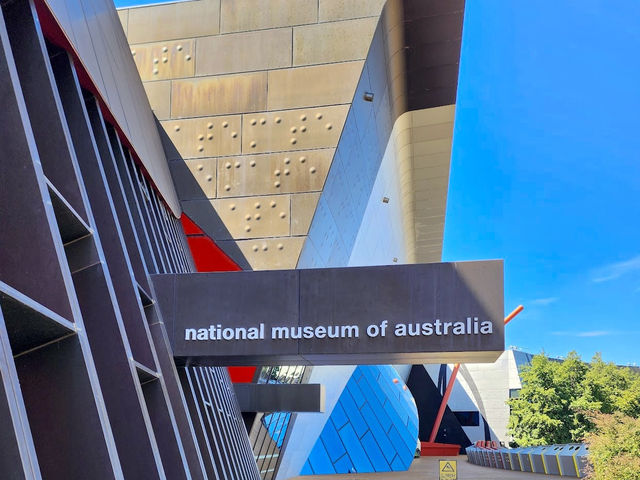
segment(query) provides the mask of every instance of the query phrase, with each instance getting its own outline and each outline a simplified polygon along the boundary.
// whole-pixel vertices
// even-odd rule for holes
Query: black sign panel
[[[413,363],[493,362],[504,349],[503,306],[503,261],[469,262],[298,270],[181,274],[152,276],[176,360],[180,364],[203,365],[368,364]]]

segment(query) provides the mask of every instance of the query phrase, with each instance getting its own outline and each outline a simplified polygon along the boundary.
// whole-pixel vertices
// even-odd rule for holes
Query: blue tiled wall
[[[358,472],[378,472],[407,470],[411,464],[417,444],[418,432],[418,414],[412,395],[399,378],[394,368],[390,366],[358,366],[350,378],[320,436],[313,448],[300,474],[305,475]]]

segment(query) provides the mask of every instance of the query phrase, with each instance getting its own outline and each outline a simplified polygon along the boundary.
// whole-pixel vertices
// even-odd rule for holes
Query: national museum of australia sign
[[[298,270],[157,275],[152,278],[176,360],[179,364],[206,365],[321,364],[493,362],[504,349],[503,318],[503,265],[501,261],[468,262]]]

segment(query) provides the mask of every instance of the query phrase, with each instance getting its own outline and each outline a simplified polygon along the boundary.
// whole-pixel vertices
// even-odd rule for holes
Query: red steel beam
[[[438,412],[434,424],[429,440],[430,444],[434,442],[446,409],[447,404],[449,399],[460,367],[460,363],[456,363],[453,369]],[[521,304],[504,319],[504,324],[507,324],[525,308]]]

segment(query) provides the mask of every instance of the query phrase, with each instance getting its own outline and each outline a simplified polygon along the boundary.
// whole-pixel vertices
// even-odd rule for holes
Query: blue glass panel
[[[409,452],[412,458],[414,452],[417,445],[417,439],[414,443],[412,447],[408,447],[405,441],[394,426],[388,431],[388,436],[393,445],[395,449],[398,453],[400,457],[405,457]]]
[[[363,369],[365,375],[366,385],[364,381],[360,382],[360,386],[364,392],[367,387],[374,394],[375,398],[379,403],[380,407],[384,407],[386,396],[380,387],[378,383],[379,369],[376,367],[367,366],[367,367]],[[368,401],[374,400],[368,396],[367,396]]]
[[[361,407],[365,402],[365,397],[357,383],[350,380],[347,385],[347,389],[351,394],[354,400],[358,407]]]
[[[374,395],[370,395],[367,400],[369,400],[367,405],[374,411],[377,418],[385,432],[387,432],[393,423],[386,411],[386,408],[378,402]]]
[[[334,408],[331,414],[330,418],[337,430],[339,430],[343,425],[349,421],[349,420],[340,402],[345,395],[347,395],[347,391],[343,391],[340,399]]]
[[[349,392],[344,392],[341,398],[341,401],[345,412],[349,419],[352,426],[359,437],[361,437],[367,431],[368,427],[366,422],[362,416],[360,411],[354,401]]]
[[[316,474],[407,470],[413,460],[418,430],[417,410],[410,392],[402,388],[402,382],[394,383],[392,379],[400,377],[392,366],[359,366],[354,370],[309,458],[309,469]]]
[[[367,453],[370,460],[374,467],[375,471],[381,472],[389,470],[389,465],[386,460],[378,444],[373,437],[372,432],[368,432],[362,439],[362,443],[364,448]]]
[[[347,453],[336,462],[334,463],[334,467],[337,473],[355,473],[354,467],[348,454]]]
[[[393,471],[406,471],[409,467],[411,461],[407,464],[401,456],[399,454],[393,462],[392,461],[391,467]]]
[[[403,427],[398,427],[397,429],[405,444],[408,450],[413,451],[415,450],[418,438],[418,431],[413,431],[405,426]]]
[[[315,474],[326,474],[335,473],[335,471],[327,453],[321,441],[319,439],[312,450],[308,460]]]
[[[304,465],[300,473],[300,475],[313,475],[314,473],[309,462],[307,460]]]
[[[346,424],[340,431],[340,435],[348,449],[348,453],[355,468],[358,473],[365,472],[373,472],[373,467],[357,436],[350,424]]]
[[[369,426],[374,436],[385,455],[389,463],[396,454],[396,449],[387,436],[386,432],[384,431],[377,418],[374,411],[366,404],[362,411],[365,420]]]
[[[346,453],[342,442],[332,422],[328,421],[325,426],[321,435],[321,440],[323,443],[332,463]]]

